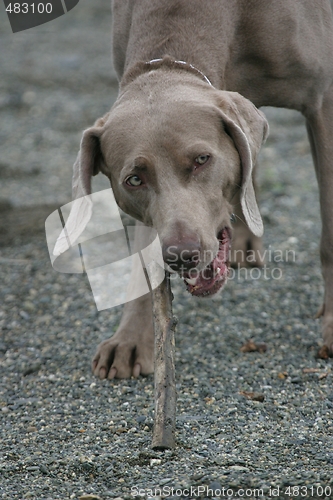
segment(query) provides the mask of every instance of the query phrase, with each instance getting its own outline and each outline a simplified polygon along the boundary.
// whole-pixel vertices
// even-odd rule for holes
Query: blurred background
[[[79,5],[65,15],[51,22],[13,35],[5,11],[4,3],[0,1],[0,37],[2,49],[0,53],[0,121],[0,208],[2,215],[0,225],[1,240],[15,238],[20,233],[28,231],[30,235],[42,227],[41,223],[55,206],[59,206],[71,200],[71,171],[79,146],[82,132],[110,108],[117,95],[117,82],[111,59],[111,2],[99,0],[80,0]],[[93,188],[98,189],[110,186],[100,175]]]

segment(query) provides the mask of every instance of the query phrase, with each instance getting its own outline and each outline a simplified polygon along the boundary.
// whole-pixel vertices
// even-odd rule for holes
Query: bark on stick
[[[170,275],[166,271],[164,280],[159,287],[153,290],[153,314],[155,338],[155,381],[154,385],[155,409],[154,426],[152,446],[155,449],[169,449],[174,448],[175,444],[176,395],[175,378],[175,366],[174,362],[175,346],[174,334],[176,328],[177,320],[172,314],[172,295],[170,281]]]

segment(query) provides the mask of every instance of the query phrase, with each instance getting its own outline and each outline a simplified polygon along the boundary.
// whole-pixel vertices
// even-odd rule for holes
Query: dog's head
[[[259,237],[263,231],[262,221],[257,205],[252,179],[253,167],[260,148],[267,135],[268,126],[263,114],[249,101],[236,93],[216,90],[195,76],[186,72],[159,70],[142,74],[126,85],[110,112],[96,122],[94,126],[84,132],[78,157],[74,166],[73,189],[74,197],[86,196],[91,191],[91,177],[100,171],[109,177],[119,208],[149,226],[155,226],[163,246],[164,261],[173,269],[185,277],[189,291],[196,295],[212,295],[226,282],[231,235],[230,222],[233,198],[239,191],[244,218],[251,231]]]

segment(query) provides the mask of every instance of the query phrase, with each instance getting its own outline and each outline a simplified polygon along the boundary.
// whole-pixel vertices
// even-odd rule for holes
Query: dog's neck
[[[206,75],[197,68],[191,64],[184,61],[176,60],[174,60],[173,63],[178,66],[184,69],[190,69],[195,72],[204,80],[210,85],[213,86],[212,84]],[[155,63],[159,63],[163,62],[163,61],[162,57],[158,59],[153,59],[146,63],[150,65],[154,68]]]
[[[131,82],[143,74],[160,68],[164,68],[168,67],[172,69],[181,69],[189,72],[195,75],[208,84],[213,87],[213,85],[206,75],[200,70],[196,67],[191,64],[184,61],[179,60],[175,60],[168,56],[164,56],[166,57],[151,60],[146,62],[139,62],[137,63],[125,73],[121,81],[121,85],[122,89]]]

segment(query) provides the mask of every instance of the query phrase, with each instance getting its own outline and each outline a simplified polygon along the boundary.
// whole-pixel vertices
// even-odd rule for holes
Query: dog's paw
[[[140,375],[147,375],[154,372],[154,337],[152,329],[146,328],[142,334],[136,331],[130,332],[122,328],[117,331],[115,335],[110,338],[103,341],[98,347],[95,355],[92,361],[92,370],[94,375],[102,379],[124,378],[137,377]]]
[[[234,231],[230,259],[231,265],[236,268],[241,267],[263,267],[265,263],[264,252],[261,238],[254,235],[252,233],[246,226],[241,226],[237,224]]]

